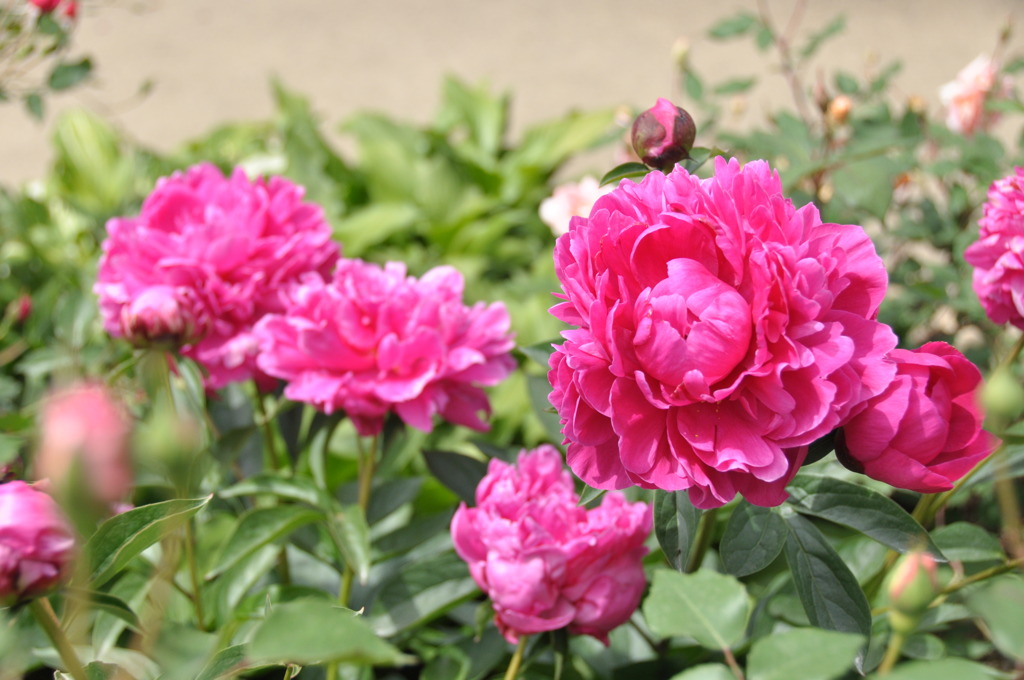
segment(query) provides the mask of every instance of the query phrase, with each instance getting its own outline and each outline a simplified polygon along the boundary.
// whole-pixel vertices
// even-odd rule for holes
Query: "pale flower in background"
[[[987,55],[980,55],[959,72],[955,80],[943,85],[940,91],[940,98],[947,111],[946,123],[950,130],[969,136],[978,130],[984,131],[992,126],[998,119],[998,114],[985,111],[985,101],[991,97],[999,98],[1007,96],[1012,88],[1009,78],[999,76],[997,65]]]
[[[614,185],[600,186],[598,180],[591,176],[586,176],[578,182],[570,182],[559,186],[555,188],[553,195],[541,202],[539,213],[542,221],[549,226],[556,237],[567,232],[570,219],[574,217],[587,217],[596,200],[614,189]]]

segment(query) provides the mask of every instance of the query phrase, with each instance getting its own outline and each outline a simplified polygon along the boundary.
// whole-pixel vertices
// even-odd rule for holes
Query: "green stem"
[[[684,568],[684,573],[693,573],[700,567],[711,541],[713,525],[718,508],[704,510],[699,521],[697,532],[693,547],[690,553],[686,564]]]
[[[725,660],[730,669],[737,680],[745,680],[745,676],[732,651],[727,647],[723,647],[722,650]]]
[[[1024,557],[1019,557],[1004,564],[995,566],[977,573],[971,576],[950,584],[943,589],[940,594],[942,596],[947,596],[963,588],[973,584],[987,579],[1013,570],[1020,566],[1024,565]]]
[[[900,656],[906,637],[903,633],[893,632],[891,636],[883,659],[878,669],[877,674],[881,676],[887,675],[895,665]]]
[[[523,659],[526,646],[529,636],[521,635],[517,646],[503,680],[514,680],[518,675]]]
[[[273,466],[276,471],[286,471],[292,473],[291,464],[286,452],[278,451],[274,434],[271,424],[272,420],[265,404],[263,397],[254,381],[253,385],[255,406],[259,417],[259,424]]]
[[[69,674],[76,680],[88,680],[87,674],[71,644],[64,632],[48,599],[43,596],[32,601],[29,605],[29,609],[54,645]]]
[[[202,601],[201,581],[199,574],[195,552],[195,533],[193,529],[193,517],[184,522],[185,540],[185,549],[191,583],[193,591],[191,597],[193,602],[199,630],[207,630]]]

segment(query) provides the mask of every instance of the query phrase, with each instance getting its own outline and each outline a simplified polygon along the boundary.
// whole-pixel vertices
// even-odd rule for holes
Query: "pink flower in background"
[[[940,98],[947,111],[946,123],[948,128],[955,132],[970,136],[977,130],[986,130],[997,121],[998,117],[995,113],[985,111],[986,100],[995,97],[1004,97],[1009,94],[1011,87],[1009,79],[999,77],[997,66],[986,55],[980,55],[960,71],[955,80],[943,85],[940,91]]]
[[[475,508],[461,504],[452,519],[451,532],[457,554],[468,563],[471,575],[492,600],[497,625],[508,641],[516,642],[519,636],[569,627],[570,632],[590,635],[608,644],[608,632],[627,621],[639,604],[646,582],[641,560],[647,551],[643,544],[652,527],[652,509],[644,503],[628,503],[619,493],[606,494],[601,506],[591,511],[579,506],[572,479],[563,467],[560,453],[548,444],[534,450],[521,452],[516,466],[492,458],[486,475],[477,488]]]
[[[68,577],[74,552],[74,536],[71,528],[56,502],[48,495],[21,481],[0,484],[0,607],[10,606],[43,595],[57,587]]]
[[[896,367],[884,357],[897,344],[894,333],[875,319],[888,284],[884,266],[862,227],[822,223],[812,204],[797,210],[783,194],[780,179],[763,160],[741,165],[718,158],[713,179],[700,180],[679,167],[670,174],[651,173],[639,184],[624,180],[617,190],[599,199],[588,218],[575,218],[555,246],[555,265],[565,294],[551,313],[573,327],[551,357],[552,402],[562,421],[569,467],[590,486],[607,489],[637,485],[668,490],[686,489],[697,507],[719,507],[739,493],[757,505],[777,505],[786,498],[785,487],[806,456],[807,445],[841,425],[865,403],[888,387]]]
[[[94,291],[98,294],[105,327],[112,335],[137,340],[142,327],[144,333],[181,332],[180,342],[199,335],[181,352],[199,362],[208,371],[207,384],[212,388],[254,377],[266,383],[267,378],[257,372],[252,327],[265,314],[283,311],[282,292],[306,273],[329,274],[339,256],[339,246],[331,241],[331,230],[318,206],[302,201],[303,189],[280,177],[250,181],[239,168],[228,178],[211,164],[201,164],[159,180],[137,217],[110,219]]]
[[[596,178],[588,176],[577,182],[570,182],[559,186],[554,189],[553,195],[541,202],[539,211],[541,220],[549,227],[556,236],[566,233],[571,218],[576,216],[587,217],[596,200],[613,189],[612,185],[601,187]]]
[[[488,428],[478,414],[491,412],[484,387],[499,383],[515,366],[509,351],[514,347],[508,314],[502,303],[466,305],[462,302],[463,278],[451,267],[437,267],[418,279],[407,276],[404,264],[390,263],[383,267],[358,260],[341,260],[332,282],[311,274],[293,291],[286,313],[266,316],[255,328],[261,347],[258,364],[267,374],[289,381],[284,391],[287,398],[312,404],[328,413],[343,409],[362,435],[378,434],[388,413],[394,411],[406,424],[430,432],[435,414],[451,422],[479,430]]]
[[[943,342],[930,342],[916,350],[895,350],[889,355],[897,367],[896,377],[885,391],[868,402],[868,407],[845,424],[836,439],[836,455],[849,468],[896,487],[926,493],[944,492],[994,449],[998,441],[982,429],[984,419],[978,404],[982,378],[979,369],[954,348]]]
[[[981,220],[978,240],[967,248],[964,255],[966,261],[974,267],[973,286],[988,316],[997,324],[1010,323],[1024,330],[1024,168],[1017,167],[1014,174],[995,181],[989,189]]]
[[[129,447],[130,423],[126,412],[105,386],[97,383],[78,383],[53,392],[43,402],[40,414],[40,439],[34,459],[34,474],[37,479],[46,479],[59,490],[69,484],[81,484],[94,499],[105,505],[123,502],[133,488],[134,478]],[[72,474],[82,474],[82,479],[71,479]]]
[[[64,0],[29,0],[29,3],[36,7],[41,13],[49,13],[54,11]]]

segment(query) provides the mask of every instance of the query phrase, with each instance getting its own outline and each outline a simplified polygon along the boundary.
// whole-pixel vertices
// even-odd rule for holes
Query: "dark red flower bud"
[[[696,136],[696,129],[692,117],[685,111],[663,98],[659,98],[654,106],[638,116],[632,126],[631,135],[632,145],[636,153],[646,165],[666,172],[678,162],[688,157]]]

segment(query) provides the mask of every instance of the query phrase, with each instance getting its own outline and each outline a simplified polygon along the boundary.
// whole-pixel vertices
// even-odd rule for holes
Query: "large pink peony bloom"
[[[491,412],[484,388],[504,380],[515,364],[509,353],[514,346],[508,314],[502,303],[466,305],[462,302],[463,278],[452,267],[433,268],[421,278],[408,277],[403,263],[390,263],[384,267],[358,260],[341,260],[330,283],[313,274],[293,291],[287,313],[266,316],[255,328],[263,347],[258,363],[265,373],[288,381],[284,394],[290,399],[311,403],[328,413],[342,409],[364,436],[378,433],[388,412],[394,411],[410,426],[430,432],[435,414],[451,422],[483,431],[487,426],[478,414]]]
[[[56,587],[70,575],[70,565],[74,551],[74,539],[72,529],[55,501],[50,496],[21,481],[0,484],[0,607],[5,607],[43,595]]]
[[[82,484],[85,491],[94,499],[108,506],[123,502],[133,488],[134,478],[129,447],[130,423],[127,413],[106,387],[99,383],[78,383],[57,390],[44,401],[40,413],[40,442],[33,462],[35,477],[49,480],[62,492],[70,484]],[[71,479],[72,475],[81,475],[82,479]]]
[[[627,503],[619,493],[606,494],[601,506],[591,511],[579,506],[570,475],[563,469],[561,454],[548,445],[520,454],[516,467],[494,459],[476,491],[476,508],[461,504],[452,520],[451,530],[456,552],[468,563],[471,575],[492,600],[497,626],[511,643],[520,636],[568,627],[570,632],[590,635],[608,644],[608,632],[627,621],[638,605],[647,583],[641,561],[647,550],[643,544],[652,527],[651,507],[643,503]]]
[[[943,342],[930,342],[916,350],[894,350],[890,356],[897,366],[897,375],[885,391],[871,400],[865,409],[844,425],[836,440],[836,453],[845,466],[896,487],[927,493],[944,492],[994,449],[997,440],[982,429],[983,417],[978,404],[981,375],[978,369],[955,348]]]
[[[566,294],[551,313],[573,326],[551,358],[552,402],[560,415],[571,469],[591,486],[608,489],[632,485],[670,490],[687,489],[697,507],[721,506],[739,493],[757,505],[777,505],[786,498],[785,487],[805,457],[807,445],[842,424],[860,405],[886,388],[896,369],[884,356],[897,344],[891,329],[874,320],[888,283],[884,267],[862,227],[822,223],[812,204],[798,210],[782,195],[780,179],[763,160],[741,165],[718,158],[715,177],[703,181],[679,168],[670,174],[650,173],[639,185],[624,180],[616,191],[599,199],[589,217],[575,219],[555,247],[556,270]]]
[[[257,344],[251,332],[255,322],[265,314],[284,311],[280,293],[308,271],[328,275],[339,257],[339,248],[331,239],[331,231],[317,205],[302,202],[303,189],[280,177],[250,181],[240,168],[227,178],[211,164],[201,164],[161,180],[143,204],[139,217],[110,219],[94,291],[98,294],[105,327],[112,334],[142,344],[157,340],[186,344],[182,353],[197,360],[208,372],[207,385],[216,389],[228,383],[257,377],[255,359]]]
[[[964,257],[975,269],[973,273],[973,287],[989,317],[997,324],[1010,323],[1024,330],[1024,168],[1017,167],[1014,174],[995,181],[989,190],[980,225],[979,240],[966,249]]]
[[[959,72],[955,80],[943,85],[940,91],[940,98],[947,111],[946,123],[948,128],[955,132],[969,136],[978,130],[986,130],[997,121],[998,115],[993,112],[985,112],[986,99],[1007,96],[1012,88],[1008,78],[1000,78],[997,67],[987,55],[979,55]]]

